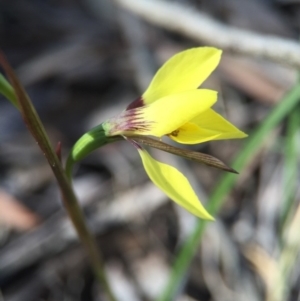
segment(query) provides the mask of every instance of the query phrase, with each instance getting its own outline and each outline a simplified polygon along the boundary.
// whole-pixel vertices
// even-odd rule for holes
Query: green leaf
[[[281,219],[282,231],[284,231],[284,227],[286,222],[288,218],[294,215],[295,206],[292,205],[295,199],[295,195],[297,187],[298,155],[297,139],[297,135],[299,132],[299,128],[300,122],[299,118],[300,114],[300,105],[289,115],[287,126],[287,135],[284,147],[284,178],[283,176],[284,183],[284,187],[283,189],[284,193],[282,202]]]
[[[19,108],[16,96],[13,88],[2,74],[0,74],[0,93],[5,97],[18,109],[20,109]]]

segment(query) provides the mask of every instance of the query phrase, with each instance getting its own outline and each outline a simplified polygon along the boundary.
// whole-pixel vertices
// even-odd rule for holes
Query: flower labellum
[[[71,167],[73,162],[78,161],[97,147],[123,138],[132,143],[139,153],[146,172],[155,185],[165,192],[168,197],[193,214],[204,219],[213,220],[212,216],[207,212],[197,197],[186,177],[175,168],[154,159],[141,145],[147,145],[199,162],[231,172],[236,172],[219,160],[211,156],[171,146],[149,136],[160,138],[166,136],[181,144],[196,144],[212,140],[233,139],[246,137],[247,135],[238,129],[211,108],[217,100],[217,92],[211,90],[198,88],[217,66],[221,57],[221,50],[211,47],[198,47],[181,52],[170,58],[157,72],[144,94],[131,103],[126,109],[117,116],[108,120],[90,131],[77,141],[70,154],[67,165],[67,172]]]

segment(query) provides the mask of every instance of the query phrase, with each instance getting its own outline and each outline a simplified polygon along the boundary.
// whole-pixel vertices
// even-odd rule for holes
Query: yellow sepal
[[[182,174],[175,168],[166,164],[160,162],[152,158],[146,150],[142,149],[138,149],[140,155],[145,169],[149,177],[155,185],[159,187],[168,197],[184,208],[191,213],[201,218],[209,220],[215,220],[205,209],[197,197],[186,177]]]
[[[151,82],[148,88],[145,92],[142,97],[145,104],[149,104],[162,98],[169,95],[178,93],[189,90],[195,89],[200,86],[205,79],[209,76],[219,63],[222,51],[212,47],[200,47],[194,48],[179,53],[170,58],[157,72]]]
[[[189,122],[178,128],[175,135],[169,135],[170,138],[179,143],[188,144],[195,144],[213,140],[233,139],[244,138],[248,135],[241,131],[232,124],[217,113],[213,109],[208,109],[208,110],[200,114]]]

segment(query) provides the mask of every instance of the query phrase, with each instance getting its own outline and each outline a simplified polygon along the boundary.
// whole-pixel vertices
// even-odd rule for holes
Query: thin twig
[[[228,26],[212,18],[205,14],[181,4],[162,1],[160,0],[114,0],[117,4],[141,17],[146,20],[154,24],[173,31],[183,34],[200,42],[238,53],[266,58],[272,60],[289,65],[295,68],[300,68],[300,44],[295,41],[270,35],[264,35]]]

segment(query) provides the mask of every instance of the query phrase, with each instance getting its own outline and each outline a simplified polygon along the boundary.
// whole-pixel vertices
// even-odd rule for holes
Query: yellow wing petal
[[[194,90],[188,91],[172,95],[165,97],[154,103],[138,109],[139,114],[137,114],[140,123],[141,121],[147,122],[147,128],[140,131],[138,127],[130,134],[150,135],[158,137],[169,134],[178,129],[178,128],[208,109],[217,101],[217,94],[215,91],[202,89],[198,90]]]
[[[169,135],[170,138],[177,142],[185,144],[195,144],[213,140],[233,139],[244,138],[248,135],[241,131],[232,124],[217,113],[213,109],[209,109],[202,113],[190,121],[179,128],[174,135]]]
[[[148,104],[168,95],[178,93],[189,90],[196,89],[211,73],[219,63],[222,51],[212,47],[200,47],[187,50],[179,53],[170,58],[157,72],[150,84],[148,88],[145,92],[142,97],[145,104]]]
[[[175,168],[166,164],[160,162],[152,158],[146,150],[142,149],[138,149],[140,155],[145,169],[149,177],[153,182],[157,186],[171,199],[191,213],[201,218],[209,220],[214,220],[214,218],[208,213],[200,202],[192,188],[186,177],[182,174]]]

